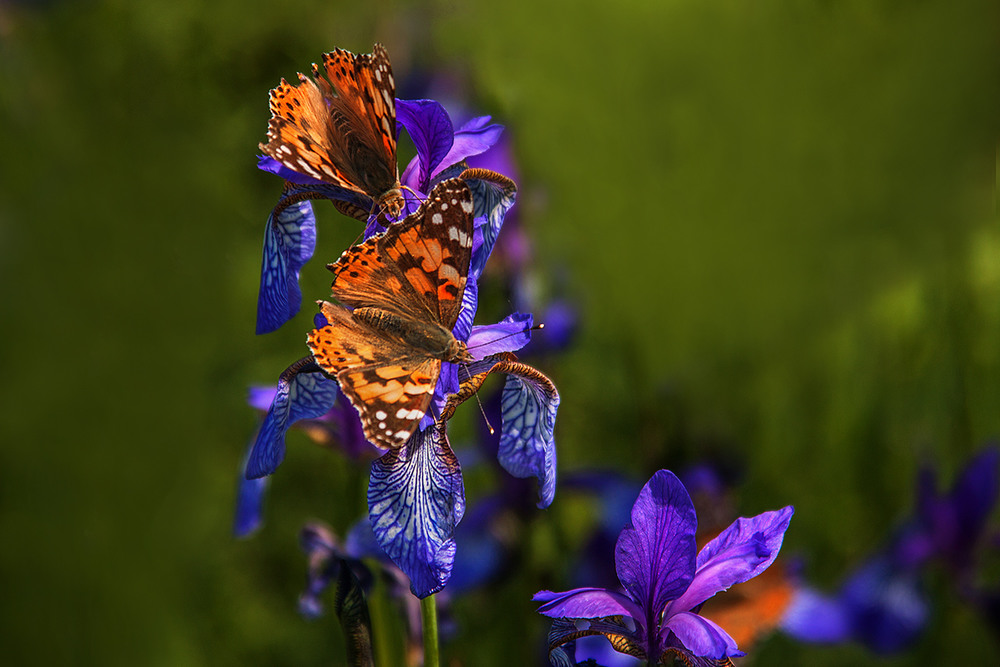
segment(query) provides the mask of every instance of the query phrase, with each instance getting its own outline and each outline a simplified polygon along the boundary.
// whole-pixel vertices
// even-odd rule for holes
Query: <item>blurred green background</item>
[[[745,515],[794,503],[797,511],[783,549],[807,556],[809,578],[829,587],[884,542],[891,527],[911,509],[917,464],[933,460],[946,479],[1000,427],[1000,242],[995,195],[1000,86],[999,10],[995,2],[687,0],[553,3],[280,2],[0,2],[0,275],[3,291],[0,475],[0,648],[3,664],[153,665],[340,664],[344,652],[336,620],[303,621],[294,608],[306,572],[296,535],[304,520],[320,517],[342,533],[365,510],[366,468],[291,435],[288,459],[273,480],[266,526],[253,540],[236,541],[230,532],[237,468],[257,418],[244,402],[248,384],[270,382],[305,350],[311,307],[274,335],[253,336],[261,231],[281,184],[254,164],[267,125],[267,90],[337,46],[367,53],[375,40],[387,44],[399,82],[418,71],[447,70],[466,82],[471,105],[508,126],[521,171],[520,216],[535,244],[534,274],[542,287],[579,304],[582,326],[573,349],[544,363],[562,393],[557,435],[561,472],[608,465],[645,479],[655,470],[718,457],[743,468],[737,509]],[[574,507],[557,502],[523,533],[527,559],[499,586],[454,602],[457,635],[442,648],[450,665],[538,664],[547,622],[535,613],[530,593],[567,584],[553,577],[570,557],[552,536],[574,534]],[[980,617],[942,592],[922,642],[890,665],[924,664],[942,654],[955,664],[999,653]],[[876,661],[857,646],[816,649],[778,636],[756,648],[755,664],[866,665]],[[319,260],[331,262],[361,229],[319,203]],[[302,277],[306,302],[328,295],[329,276],[315,260]]]

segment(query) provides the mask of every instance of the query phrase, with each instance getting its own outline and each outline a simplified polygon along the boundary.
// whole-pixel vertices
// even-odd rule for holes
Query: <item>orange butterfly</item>
[[[396,117],[393,75],[388,55],[383,45],[375,44],[372,54],[357,55],[339,48],[323,55],[323,78],[319,65],[312,65],[313,79],[299,73],[300,85],[292,86],[284,78],[270,93],[270,118],[267,144],[260,144],[260,149],[289,169],[360,195],[373,201],[369,211],[348,202],[334,201],[340,211],[364,221],[371,212],[386,212],[395,219],[403,208],[404,200],[398,174],[396,151]]]
[[[473,361],[464,343],[451,334],[459,315],[469,271],[473,238],[473,205],[471,189],[460,178],[440,182],[417,211],[360,244],[347,249],[330,269],[335,275],[331,292],[343,305],[319,302],[327,324],[310,332],[308,342],[317,365],[338,383],[359,413],[366,438],[379,446],[397,448],[405,445],[429,409],[444,361],[457,363]]]

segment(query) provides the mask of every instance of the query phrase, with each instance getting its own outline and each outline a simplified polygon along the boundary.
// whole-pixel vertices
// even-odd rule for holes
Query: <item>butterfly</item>
[[[310,332],[307,340],[317,366],[337,381],[360,415],[365,437],[381,447],[398,448],[405,444],[429,409],[443,362],[466,363],[474,360],[464,344],[451,334],[460,312],[472,255],[474,207],[470,188],[459,178],[439,182],[416,212],[389,226],[386,231],[344,251],[336,263],[327,266],[335,274],[331,293],[342,305],[319,301],[326,325]]]
[[[261,150],[287,168],[371,199],[371,212],[351,203],[335,200],[338,210],[364,221],[372,211],[385,211],[395,219],[404,205],[396,157],[396,116],[393,75],[388,55],[382,44],[375,44],[372,54],[357,55],[340,48],[323,55],[323,68],[312,64],[313,79],[299,73],[300,84],[294,87],[284,79],[270,93],[270,118],[266,144],[260,144]]]

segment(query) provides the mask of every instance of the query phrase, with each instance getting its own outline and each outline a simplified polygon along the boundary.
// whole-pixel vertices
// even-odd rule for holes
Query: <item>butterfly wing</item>
[[[323,77],[319,66],[313,65],[313,79],[300,74],[300,85],[292,86],[284,80],[271,93],[271,119],[268,132],[268,143],[260,145],[263,151],[290,169],[353,191],[363,193],[375,200],[399,187],[396,160],[394,82],[387,52],[377,43],[371,55],[357,55],[339,48],[323,56]]]
[[[272,115],[267,132],[268,144],[259,144],[262,151],[289,169],[349,190],[366,194],[350,175],[337,165],[332,158],[335,149],[326,130],[329,123],[329,110],[323,94],[315,82],[300,73],[300,84],[294,87],[283,78],[278,86],[270,91],[270,108]]]
[[[390,225],[387,231],[347,250],[335,264],[329,266],[335,277],[332,287],[333,295],[344,304],[354,307],[372,306],[391,311],[410,319],[435,322],[451,331],[460,311],[471,259],[473,235],[472,195],[467,185],[458,178],[439,183],[418,210],[400,222]]]
[[[334,125],[339,131],[336,136],[341,140],[341,148],[350,166],[354,168],[360,183],[374,198],[398,186],[398,177],[396,157],[396,121],[394,80],[388,55],[383,46],[376,44],[371,55],[358,55],[339,49],[323,55],[323,63],[326,76],[336,92],[336,97],[331,100],[331,116]],[[321,87],[326,83],[319,78]],[[320,71],[314,67],[314,74]]]
[[[412,349],[353,318],[347,308],[324,302],[321,309],[329,324],[311,332],[307,338],[316,363],[328,374],[336,378],[343,392],[359,412],[366,439],[385,447],[396,448],[403,446],[418,426],[429,407],[441,368],[441,361],[425,355],[414,355]]]

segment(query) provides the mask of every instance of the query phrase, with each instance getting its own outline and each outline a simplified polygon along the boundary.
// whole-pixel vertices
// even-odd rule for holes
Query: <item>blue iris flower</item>
[[[633,506],[630,521],[618,536],[615,553],[618,578],[625,592],[603,588],[579,588],[564,592],[540,591],[533,598],[542,603],[539,612],[556,620],[549,634],[550,656],[554,664],[571,664],[565,646],[581,635],[605,635],[617,651],[659,664],[679,656],[692,663],[702,659],[717,660],[744,655],[724,629],[695,611],[703,602],[731,586],[749,580],[764,571],[776,558],[793,512],[792,506],[736,521],[697,553],[695,539],[697,520],[692,500],[681,482],[668,470],[659,470],[643,488]]]

